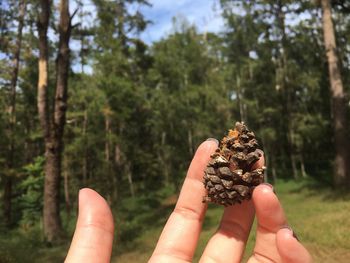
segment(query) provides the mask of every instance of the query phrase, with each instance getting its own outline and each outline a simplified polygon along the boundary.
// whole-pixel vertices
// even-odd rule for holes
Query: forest
[[[152,218],[164,216],[164,223],[170,210],[160,209],[179,193],[186,171],[196,149],[201,142],[211,137],[220,140],[236,121],[244,121],[255,133],[265,154],[266,165],[265,180],[283,189],[299,184],[301,193],[308,190],[317,195],[326,190],[325,198],[344,201],[343,207],[350,208],[350,132],[349,110],[350,106],[350,2],[346,0],[211,0],[218,6],[224,25],[219,32],[207,31],[190,22],[183,16],[174,16],[171,32],[148,44],[140,37],[154,23],[143,14],[144,7],[152,8],[152,0],[0,0],[0,151],[0,262],[23,262],[25,256],[29,259],[42,257],[48,262],[62,262],[76,223],[78,191],[85,186],[94,189],[104,197],[112,208],[117,229],[115,236],[116,243],[123,243],[113,252],[119,257],[136,246],[136,238],[149,229],[142,222],[153,223]],[[350,256],[350,239],[342,247]],[[15,252],[18,247],[23,249],[23,254]]]

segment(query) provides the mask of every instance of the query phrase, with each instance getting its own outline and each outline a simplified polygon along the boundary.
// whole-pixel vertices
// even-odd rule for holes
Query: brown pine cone
[[[264,173],[265,167],[252,170],[253,165],[261,156],[261,152],[258,148],[258,144],[254,134],[247,128],[243,122],[236,122],[234,130],[229,130],[228,135],[222,139],[219,147],[211,157],[211,158],[204,173],[204,184],[208,194],[203,198],[203,202],[211,202],[226,206],[233,205],[237,203],[241,203],[244,200],[249,200],[255,187],[263,182],[264,178]]]

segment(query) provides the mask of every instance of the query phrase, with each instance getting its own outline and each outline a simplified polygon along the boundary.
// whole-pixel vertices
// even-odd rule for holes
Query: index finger
[[[94,191],[86,188],[81,190],[79,194],[79,212],[76,229],[74,235],[68,254],[65,260],[66,263],[75,262],[98,262],[105,263],[110,262],[110,259],[112,250],[114,226],[112,213],[107,203],[104,198]]]
[[[207,206],[206,204],[202,202],[205,191],[202,180],[205,168],[210,158],[210,156],[218,146],[218,141],[214,139],[208,139],[199,146],[191,163],[186,177],[177,203],[175,208],[167,222],[160,237],[154,252],[149,262],[191,262],[198,240]]]

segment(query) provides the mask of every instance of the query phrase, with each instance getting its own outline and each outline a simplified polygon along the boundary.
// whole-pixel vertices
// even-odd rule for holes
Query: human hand
[[[280,263],[312,263],[311,257],[305,248],[294,238],[293,233],[287,226],[286,218],[282,208],[270,185],[260,185],[254,190],[252,200],[243,202],[242,204],[226,207],[218,230],[209,241],[199,262],[240,262],[242,257],[247,239],[253,222],[255,211],[257,215],[258,223],[255,248],[253,254],[247,263],[269,262]],[[207,207],[202,201],[205,191],[202,181],[203,172],[212,154],[218,146],[214,140],[208,140],[200,145],[192,161],[175,208],[164,228],[157,245],[149,262],[162,262],[173,263],[191,262],[195,251]],[[79,195],[79,217],[71,246],[65,262],[109,262],[112,250],[113,234],[113,220],[111,212],[105,200],[91,189],[82,189]],[[260,167],[264,162],[262,157],[255,166]]]
[[[243,254],[256,211],[258,223],[255,248],[253,254],[248,261],[250,263],[265,262],[284,263],[311,263],[311,257],[305,248],[293,236],[293,232],[287,227],[287,221],[281,205],[273,191],[272,186],[264,184],[255,188],[252,199],[237,205],[226,207],[217,232],[210,239],[201,257],[200,262],[240,262]],[[176,206],[167,223],[162,233],[150,262],[165,262],[170,263],[191,262],[194,254],[207,206],[201,202],[205,192],[202,181],[203,172],[212,154],[218,146],[214,140],[207,140],[199,146],[190,166]],[[256,163],[254,168],[262,167],[264,163],[263,157]]]

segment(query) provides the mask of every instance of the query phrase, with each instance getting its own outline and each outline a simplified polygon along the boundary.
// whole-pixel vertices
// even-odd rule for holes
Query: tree
[[[18,23],[16,41],[14,48],[13,55],[13,68],[11,73],[10,90],[9,120],[9,145],[8,158],[7,163],[10,174],[5,177],[4,196],[4,207],[5,223],[9,226],[11,223],[11,211],[13,180],[11,172],[15,169],[15,162],[16,140],[15,133],[16,135],[16,102],[18,74],[19,69],[20,65],[20,55],[22,44],[22,32],[24,24],[24,20],[26,5],[26,0],[21,0],[18,4],[19,8]]]
[[[332,104],[333,124],[335,151],[334,176],[334,182],[337,187],[341,186],[345,183],[350,184],[348,146],[347,125],[345,97],[338,56],[334,28],[332,20],[332,13],[330,0],[321,0],[324,41],[324,42],[328,63],[330,87]]]
[[[134,196],[137,192],[134,175],[135,170],[148,169],[145,167],[141,168],[141,164],[145,157],[137,157],[146,152],[143,147],[149,147],[150,143],[139,142],[145,136],[147,129],[141,134],[143,123],[142,118],[149,113],[144,99],[146,87],[142,81],[145,77],[149,63],[146,45],[139,39],[139,33],[143,31],[148,23],[140,12],[133,12],[132,5],[150,5],[144,0],[130,0],[106,1],[94,0],[97,11],[98,26],[96,26],[94,38],[95,50],[94,57],[95,65],[94,69],[95,75],[98,80],[97,88],[103,91],[107,99],[103,108],[105,138],[104,157],[105,176],[114,183],[108,191],[115,198],[108,198],[114,202],[119,190],[129,189],[130,195]],[[129,187],[121,187],[122,182],[126,182]],[[108,13],[107,10],[114,10]]]
[[[44,169],[45,173],[44,194],[44,231],[47,242],[53,242],[61,237],[60,205],[60,190],[61,164],[63,145],[63,135],[66,118],[69,63],[69,43],[72,27],[71,22],[72,18],[69,13],[69,0],[60,0],[59,14],[60,12],[58,53],[56,63],[56,77],[54,105],[51,113],[48,104],[48,86],[49,88],[48,77],[49,72],[48,65],[48,45],[47,32],[49,23],[51,8],[51,0],[41,0],[40,4],[41,8],[39,15],[38,25],[39,37],[39,69],[38,92],[38,105],[39,117],[45,141],[45,165]]]
[[[154,44],[152,51],[154,62],[149,74],[150,87],[155,87],[152,91],[150,98],[152,105],[152,115],[150,120],[154,139],[154,144],[161,175],[164,184],[172,183],[176,190],[182,178],[181,174],[186,168],[187,164],[184,160],[189,160],[193,154],[196,146],[207,136],[222,136],[222,127],[230,127],[232,123],[232,112],[234,108],[230,96],[231,87],[224,82],[224,66],[221,47],[222,39],[212,34],[200,34],[195,27],[190,25],[185,19],[174,20],[174,33]]]

